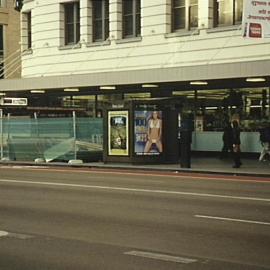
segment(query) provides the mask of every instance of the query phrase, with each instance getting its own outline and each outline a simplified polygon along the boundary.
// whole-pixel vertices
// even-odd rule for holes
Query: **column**
[[[122,39],[122,0],[109,0],[109,23],[110,35],[109,33],[110,40],[113,40]]]

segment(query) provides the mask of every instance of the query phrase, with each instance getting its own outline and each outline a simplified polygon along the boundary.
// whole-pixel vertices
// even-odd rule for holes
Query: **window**
[[[185,29],[188,30],[193,29],[198,27],[198,0],[172,0],[172,31],[176,31]]]
[[[123,38],[135,37],[140,36],[141,32],[141,11],[140,0],[123,0]]]
[[[242,19],[243,5],[243,0],[215,0],[214,3],[214,25],[217,26],[227,26],[232,25],[241,24]]]
[[[72,3],[68,3],[64,4],[65,24],[65,45],[69,45],[76,44],[79,42],[80,38],[80,11],[79,2],[70,2]]]
[[[3,25],[0,25],[0,79],[4,78],[4,62],[3,64],[4,56],[4,29]]]
[[[32,27],[31,16],[31,12],[29,12],[26,14],[27,18],[26,16],[27,22],[27,49],[31,49],[32,47]]]
[[[0,7],[6,7],[6,0],[0,0]]]
[[[102,41],[106,40],[109,36],[109,0],[93,0],[93,41]]]

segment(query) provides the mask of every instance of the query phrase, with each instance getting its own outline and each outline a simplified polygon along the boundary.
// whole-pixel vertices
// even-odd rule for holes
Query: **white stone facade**
[[[122,39],[122,0],[109,0],[110,21],[109,26],[110,30],[108,40],[96,43],[92,42],[92,11],[91,0],[80,0],[80,42],[74,46],[64,46],[64,25],[63,4],[74,0],[26,0],[23,7],[21,20],[22,24],[22,48],[23,52],[22,63],[22,76],[26,78],[46,76],[95,73],[121,71],[141,70],[171,67],[205,66],[214,64],[248,62],[270,59],[270,43],[268,39],[255,40],[242,38],[241,25],[235,25],[228,27],[213,27],[213,0],[199,0],[198,7],[198,29],[191,31],[184,30],[172,33],[171,28],[171,0],[141,0],[141,37]],[[25,13],[30,11],[32,15],[32,50],[26,50],[27,36],[27,28],[25,20]]]

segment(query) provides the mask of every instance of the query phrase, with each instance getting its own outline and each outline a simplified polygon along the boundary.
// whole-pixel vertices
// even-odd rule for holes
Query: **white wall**
[[[127,70],[182,66],[201,65],[221,63],[250,61],[270,59],[270,40],[259,40],[245,39],[241,37],[241,31],[238,26],[230,28],[206,29],[212,25],[211,11],[212,0],[199,0],[199,23],[200,27],[199,31],[190,32],[170,33],[170,0],[142,0],[142,38],[128,41],[119,39],[122,35],[118,28],[121,24],[121,18],[118,11],[121,0],[110,0],[110,10],[114,12],[110,13],[111,24],[110,41],[102,43],[91,43],[91,31],[87,32],[87,25],[91,27],[91,21],[89,17],[91,6],[86,0],[80,0],[81,14],[82,44],[77,48],[63,47],[63,27],[60,22],[63,17],[59,4],[71,0],[29,0],[24,3],[23,11],[32,11],[32,52],[24,52],[23,57],[22,69],[23,77],[31,77],[73,74]]]

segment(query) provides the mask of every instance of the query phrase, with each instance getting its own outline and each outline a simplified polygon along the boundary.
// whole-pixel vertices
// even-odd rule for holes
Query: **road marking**
[[[169,255],[156,253],[139,251],[130,251],[123,254],[128,255],[134,256],[141,257],[158,260],[170,262],[174,262],[179,263],[188,264],[196,262],[198,260],[187,258],[175,256],[171,256]]]
[[[127,170],[118,170],[114,168],[96,168],[82,169],[78,168],[76,169],[72,169],[68,167],[64,169],[54,168],[56,167],[37,166],[34,168],[31,166],[23,166],[19,167],[18,165],[16,169],[21,169],[27,170],[34,171],[38,170],[47,172],[51,171],[58,172],[66,172],[85,173],[89,174],[90,173],[103,174],[118,175],[141,176],[148,177],[146,176],[153,177],[162,177],[167,176],[165,177],[187,180],[193,179],[194,180],[202,180],[221,181],[242,182],[257,183],[261,183],[270,184],[270,178],[259,177],[251,176],[236,176],[238,175],[226,176],[222,175],[222,171],[218,174],[214,175],[215,174],[209,174],[202,172],[198,175],[196,175],[189,173],[177,172],[179,171],[171,172],[159,172],[159,173],[151,171],[137,172],[131,172]],[[12,169],[15,167],[7,167],[7,169]],[[132,168],[129,169],[132,170]],[[2,168],[1,164],[0,165]]]
[[[53,182],[46,182],[30,181],[18,180],[4,179],[0,179],[0,182],[11,183],[23,184],[32,185],[55,186],[66,187],[85,188],[90,189],[98,189],[107,190],[132,192],[151,193],[157,194],[176,195],[204,197],[219,198],[227,199],[244,200],[255,201],[270,202],[270,199],[266,198],[249,197],[233,196],[226,195],[210,194],[204,193],[182,192],[178,191],[162,190],[152,190],[148,189],[130,188],[121,187],[105,186],[90,185],[74,184],[61,183]]]
[[[33,236],[27,235],[26,234],[12,233],[5,231],[0,231],[0,237],[8,237],[15,238],[23,240],[29,239],[33,238]]]
[[[199,218],[210,219],[226,221],[236,222],[245,223],[257,224],[261,225],[265,225],[270,226],[270,223],[269,222],[265,222],[249,220],[236,219],[223,217],[208,216],[202,215],[195,215],[195,217]]]
[[[0,231],[0,237],[5,237],[9,235],[9,233],[5,231]]]

